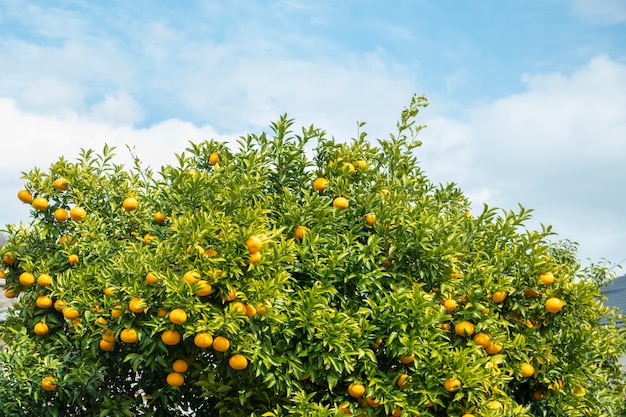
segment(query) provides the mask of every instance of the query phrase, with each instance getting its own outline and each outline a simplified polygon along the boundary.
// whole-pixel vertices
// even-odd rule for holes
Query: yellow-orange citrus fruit
[[[129,212],[136,210],[138,208],[139,204],[137,199],[133,197],[129,197],[125,199],[124,199],[122,203],[122,205],[123,209]]]
[[[353,175],[354,174],[356,170],[353,164],[348,162],[344,162],[342,166],[343,171],[344,170],[347,170],[349,175]]]
[[[348,387],[348,394],[354,398],[358,398],[362,397],[365,392],[365,388],[362,384],[358,383],[351,383]]]
[[[157,317],[165,318],[167,315],[167,311],[163,309],[159,308],[157,311]]]
[[[115,288],[111,287],[107,287],[106,289],[105,287],[104,294],[107,296],[111,297],[115,295],[117,291]]]
[[[259,252],[263,244],[261,238],[257,236],[251,236],[247,238],[245,243],[250,254],[253,254]]]
[[[540,274],[539,279],[540,277],[540,279],[544,285],[550,285],[554,282],[555,278],[552,272],[547,272]]]
[[[343,209],[347,209],[349,206],[349,202],[346,198],[342,197],[336,197],[333,201],[332,205],[334,206],[332,207]]]
[[[476,344],[483,347],[487,347],[491,342],[490,338],[487,334],[480,332],[475,335],[474,335],[473,339]]]
[[[466,413],[461,416],[463,417],[474,417],[474,415],[470,413]]]
[[[175,330],[171,329],[167,329],[162,333],[161,338],[161,340],[167,345],[171,345],[169,346],[175,345],[179,343],[181,339],[181,336],[179,332]]]
[[[56,208],[53,214],[54,219],[58,222],[62,222],[66,221],[69,217],[69,214],[66,209],[62,208]]]
[[[63,235],[65,236],[61,236],[58,241],[59,244],[63,244],[65,243],[72,244],[73,242],[73,237],[70,235]]]
[[[64,301],[60,299],[59,299],[55,301],[54,306],[55,310],[62,312],[65,308],[67,305],[68,304]]]
[[[20,274],[19,278],[19,282],[26,287],[30,286],[30,285],[34,284],[35,280],[35,278],[33,274],[29,272],[24,272]]]
[[[231,305],[231,311],[235,312],[239,312],[243,314],[245,314],[246,310],[246,308],[244,304],[240,302],[236,302]]]
[[[475,325],[468,321],[461,321],[455,325],[455,331],[458,335],[462,336],[467,337],[471,336],[474,333]]]
[[[367,169],[369,165],[368,166],[368,162],[362,159],[354,162],[354,165],[357,169],[362,171]]]
[[[144,235],[143,239],[144,243],[149,245],[150,244],[155,241],[156,241],[157,237],[154,234],[148,233]]]
[[[396,384],[398,387],[403,389],[408,387],[409,383],[409,376],[406,374],[401,374],[397,379]]]
[[[452,299],[446,299],[443,304],[448,314],[452,313],[457,307],[458,306],[458,302],[456,300]]]
[[[52,279],[50,275],[43,273],[42,275],[41,273],[37,279],[37,283],[41,286],[46,287],[51,285],[52,283]]]
[[[115,335],[113,330],[111,329],[105,329],[102,334],[101,339],[110,343],[114,343],[115,341]]]
[[[121,331],[119,336],[121,341],[125,343],[137,343],[138,341],[138,335],[137,331],[133,328],[126,328]]]
[[[7,264],[12,265],[16,261],[17,257],[14,252],[5,252],[7,253],[3,254],[3,261]]]
[[[461,387],[461,380],[457,378],[449,378],[444,381],[444,388],[449,392],[454,392],[460,389]]]
[[[172,370],[173,368],[174,372],[182,373],[186,372],[188,368],[188,364],[185,360],[181,359],[178,359],[174,361],[172,365]]]
[[[64,318],[69,320],[73,320],[79,317],[80,316],[80,312],[76,309],[68,306],[63,309],[63,314]]]
[[[325,190],[329,185],[329,181],[327,179],[323,178],[319,177],[321,178],[318,178],[314,181],[313,186],[316,191],[321,192]]]
[[[295,237],[301,240],[304,238],[305,233],[309,231],[310,230],[306,227],[301,225],[295,228],[293,233],[294,237]]]
[[[401,407],[400,409],[399,407],[392,410],[390,410],[390,416],[393,417],[400,417],[402,413]]]
[[[539,295],[539,293],[533,289],[531,288],[526,288],[524,291],[523,295],[527,298],[537,298]]]
[[[487,403],[487,407],[490,409],[495,410],[499,410],[503,409],[503,406],[501,402],[497,400],[492,400]]]
[[[79,259],[78,255],[74,254],[70,254],[68,258],[68,263],[72,264],[70,265],[76,265],[74,264],[78,263]]]
[[[108,322],[108,320],[103,317],[99,317],[96,319],[96,323],[102,325],[106,325]]]
[[[134,313],[144,313],[146,309],[146,304],[143,299],[139,297],[134,297],[136,298],[131,299],[129,303],[129,309]]]
[[[352,413],[348,405],[339,405],[339,408],[342,414],[347,415],[351,415]]]
[[[523,377],[530,377],[534,375],[535,371],[534,367],[530,364],[529,363],[525,363],[521,365],[521,373]]]
[[[0,278],[5,278],[6,276],[3,270],[0,270]]]
[[[251,318],[255,316],[257,314],[257,310],[254,306],[250,304],[246,304],[245,307],[245,314],[246,316]]]
[[[145,281],[149,284],[154,284],[159,282],[159,280],[157,276],[152,272],[150,272],[146,274]]]
[[[47,376],[42,379],[41,383],[41,387],[46,391],[52,391],[56,390],[57,387],[56,380],[53,376]]]
[[[547,299],[545,303],[545,308],[547,312],[552,313],[557,313],[561,311],[563,307],[563,301],[558,298],[554,297]]]
[[[229,292],[228,294],[223,297],[225,301],[231,301],[235,300],[237,296],[237,292],[235,288],[232,288]]]
[[[380,402],[375,400],[373,396],[368,396],[366,399],[367,405],[373,408],[376,408],[380,406]]]
[[[184,323],[187,319],[187,314],[183,309],[177,308],[170,312],[169,317],[170,321],[175,324],[180,324]]]
[[[99,348],[103,351],[112,351],[114,348],[114,342],[110,342],[103,339],[99,341]]]
[[[408,356],[401,354],[399,357],[400,362],[404,364],[410,364],[414,363],[414,355],[412,354]]]
[[[184,376],[179,373],[175,372],[173,372],[168,374],[166,378],[166,382],[171,386],[178,387],[182,386],[184,383]]]
[[[17,289],[13,288],[7,288],[6,290],[5,288],[4,294],[6,298],[11,299],[15,298],[19,295],[19,291]]]
[[[492,300],[497,303],[501,303],[505,300],[507,295],[506,291],[496,291],[492,296]]]
[[[123,309],[121,305],[116,305],[112,308],[111,313],[112,318],[117,318],[121,317],[123,313]]]
[[[194,283],[198,281],[201,277],[200,273],[198,271],[194,270],[189,270],[191,271],[187,271],[183,276],[183,279],[188,283]]]
[[[200,332],[194,336],[194,344],[199,347],[202,348],[206,348],[211,346],[213,342],[213,338],[211,334],[207,332]]]
[[[207,296],[211,294],[212,290],[212,286],[205,280],[200,280],[196,282],[197,288],[195,292],[196,295],[201,296]]]
[[[53,183],[53,187],[57,190],[61,190],[66,191],[69,187],[69,181],[62,177],[58,177]]]
[[[228,339],[222,336],[217,336],[213,341],[213,347],[216,351],[220,352],[224,352],[229,349],[230,345],[230,343]]]
[[[251,253],[249,258],[247,261],[247,263],[252,264],[256,264],[262,259],[262,255],[261,252],[253,252],[255,253]]]
[[[376,223],[376,215],[373,213],[369,213],[364,216],[365,221],[371,226],[374,226]]]
[[[164,224],[167,218],[167,216],[161,212],[158,212],[154,214],[154,219],[157,224],[162,225]]]
[[[43,322],[39,322],[35,324],[34,329],[34,333],[41,336],[48,334],[49,328],[47,324]]]
[[[209,156],[209,163],[213,166],[215,166],[219,161],[219,156],[218,152],[212,152]]]
[[[85,219],[87,214],[85,209],[81,207],[77,206],[74,206],[70,211],[70,217],[75,221],[81,221]]]
[[[213,257],[217,255],[218,253],[215,249],[209,248],[204,251],[204,255],[208,257]]]
[[[24,190],[20,190],[17,195],[19,200],[23,202],[28,204],[32,203],[33,199],[33,197],[31,193],[27,190],[23,189]]]
[[[502,346],[494,341],[491,341],[488,346],[484,347],[485,351],[490,355],[494,355],[500,353],[502,350]]]
[[[42,308],[50,308],[53,304],[53,300],[49,297],[45,295],[41,295],[36,299],[36,303],[37,307]]]
[[[241,370],[245,369],[248,365],[248,361],[247,358],[240,354],[236,354],[230,357],[228,362],[230,367],[236,370]]]
[[[47,209],[48,205],[48,200],[42,197],[37,197],[35,198],[34,198],[31,204],[34,209],[41,211]]]

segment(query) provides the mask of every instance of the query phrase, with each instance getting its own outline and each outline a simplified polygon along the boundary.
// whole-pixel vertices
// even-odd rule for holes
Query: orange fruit
[[[76,206],[70,210],[70,217],[75,221],[81,221],[85,219],[86,217],[86,211],[82,207]]]
[[[3,270],[0,270],[0,278],[5,278],[6,276]]]
[[[41,383],[41,387],[46,391],[53,391],[57,388],[56,379],[52,376],[47,376],[42,379]]]
[[[199,347],[202,348],[206,348],[212,345],[213,341],[213,338],[211,334],[207,332],[203,332],[196,334],[194,337],[194,344]]]
[[[70,235],[63,235],[65,236],[61,236],[58,241],[59,244],[63,244],[66,243],[71,244],[73,240],[73,237]]]
[[[455,331],[458,335],[462,336],[467,337],[471,336],[474,332],[475,328],[474,324],[468,321],[461,321],[455,325]]]
[[[150,272],[146,274],[145,281],[149,284],[154,284],[159,282],[159,278],[152,272]]]
[[[157,238],[154,234],[148,233],[144,235],[143,239],[144,243],[149,245],[150,244],[156,240]]]
[[[24,190],[21,190],[17,193],[18,199],[24,203],[28,204],[32,203],[33,199],[33,197],[31,193],[27,190],[23,189]]]
[[[70,265],[76,265],[74,264],[78,263],[79,259],[78,255],[74,254],[70,254],[68,258],[68,263],[72,264]]]
[[[552,313],[556,313],[560,312],[564,305],[563,301],[558,298],[554,297],[547,299],[545,303],[545,308],[547,312]]]
[[[502,350],[502,346],[496,342],[492,341],[491,341],[488,346],[485,347],[485,351],[490,355],[494,355],[500,353]]]
[[[405,356],[404,354],[400,354],[399,357],[400,362],[404,364],[410,364],[414,363],[414,355],[412,354],[408,356]]]
[[[69,181],[62,177],[58,177],[53,183],[53,188],[57,190],[61,190],[66,191],[69,187]]]
[[[111,309],[111,314],[112,318],[117,318],[121,317],[123,313],[123,309],[121,305],[117,304],[119,305],[114,306],[112,310]]]
[[[138,335],[137,331],[133,328],[126,328],[121,331],[119,336],[121,340],[125,343],[137,343],[138,341]]]
[[[101,339],[110,343],[114,343],[115,342],[115,338],[114,331],[111,329],[105,329],[102,334]]]
[[[51,298],[47,296],[43,295],[41,295],[36,299],[36,303],[37,307],[42,308],[50,308],[53,304],[53,302]]]
[[[80,316],[80,312],[76,309],[68,306],[63,309],[63,315],[65,319],[69,320],[73,320],[79,317]]]
[[[332,207],[343,209],[347,209],[349,206],[349,202],[346,198],[342,197],[336,197],[333,201],[332,205],[334,206]]]
[[[14,252],[6,252],[3,256],[3,260],[6,264],[13,265],[17,258]]]
[[[231,301],[235,300],[237,296],[237,292],[235,288],[232,288],[226,296],[224,296],[224,300],[227,301]]]
[[[266,307],[260,302],[259,301],[256,305],[256,310],[258,314],[265,314],[267,311]]]
[[[241,370],[245,369],[248,365],[248,360],[243,355],[239,354],[236,354],[230,357],[228,362],[230,367],[236,370]]]
[[[239,312],[243,314],[245,314],[246,310],[246,308],[244,304],[240,302],[235,302],[230,307],[232,312]]]
[[[247,261],[248,264],[257,264],[262,258],[262,254],[259,252],[254,252],[256,253],[251,253],[249,258]]]
[[[367,169],[369,165],[367,164],[369,163],[365,160],[361,159],[354,162],[354,165],[357,169],[362,171]]]
[[[246,239],[246,245],[249,252],[251,254],[257,253],[261,248],[263,243],[262,242],[261,238],[257,236],[251,236]]]
[[[169,317],[170,321],[175,324],[180,324],[184,323],[187,319],[187,314],[183,309],[177,308],[170,312]]]
[[[487,403],[487,407],[490,409],[494,410],[498,410],[503,409],[503,406],[501,402],[497,400],[492,400]]]
[[[146,309],[146,304],[142,298],[136,297],[129,302],[129,309],[134,313],[144,313]]]
[[[217,255],[219,253],[214,249],[209,248],[204,251],[204,255],[208,257],[213,257]]]
[[[458,391],[461,387],[461,380],[457,378],[451,378],[453,377],[446,379],[444,382],[444,388],[449,392],[453,392]]]
[[[5,297],[11,299],[15,298],[19,295],[19,291],[17,289],[13,288],[6,288],[4,292]]]
[[[529,298],[537,298],[539,295],[539,293],[533,289],[531,288],[526,288],[523,293],[524,297]]]
[[[491,341],[490,337],[486,334],[481,332],[474,335],[473,339],[476,344],[483,347],[487,347],[491,342]]]
[[[20,274],[19,278],[19,282],[26,287],[30,286],[30,285],[34,284],[35,280],[35,278],[33,274],[29,272],[24,272]]]
[[[181,336],[179,332],[175,330],[169,329],[168,329],[163,332],[161,336],[161,340],[167,345],[171,345],[169,346],[175,345],[179,343],[181,339]]]
[[[401,407],[400,409],[399,407],[392,410],[390,410],[390,416],[393,417],[400,417],[402,412]]]
[[[166,378],[166,382],[171,386],[178,387],[182,386],[184,383],[184,376],[179,373],[175,372],[173,372],[168,374]]]
[[[356,171],[356,170],[353,164],[348,162],[344,162],[342,165],[342,169],[345,170],[347,170],[349,175],[353,175]]]
[[[502,303],[505,299],[507,295],[506,291],[496,291],[492,296],[492,300],[497,303]]]
[[[163,309],[159,308],[157,311],[157,317],[165,318],[167,315],[167,311]]]
[[[373,396],[368,396],[366,399],[367,405],[373,408],[376,408],[380,406],[380,402],[376,401]]]
[[[57,222],[62,222],[66,221],[69,217],[70,216],[66,209],[62,208],[58,208],[54,211],[53,216]]]
[[[161,212],[158,212],[154,214],[154,219],[157,224],[162,225],[164,224],[167,218],[167,216]]]
[[[373,213],[369,213],[364,216],[365,221],[371,226],[374,226],[376,223],[376,215]]]
[[[546,272],[541,274],[540,273],[539,277],[543,284],[546,285],[550,285],[554,282],[555,278],[552,272]]]
[[[206,296],[211,294],[212,290],[212,286],[205,280],[200,280],[196,282],[197,288],[195,292],[196,295],[201,296]]]
[[[534,375],[535,371],[534,367],[530,364],[529,363],[525,363],[521,365],[521,373],[523,377],[530,377]]]
[[[474,415],[470,413],[466,413],[461,416],[463,417],[474,417]]]
[[[178,373],[182,373],[186,372],[188,368],[188,364],[185,360],[181,359],[178,359],[173,362],[172,367],[173,371]]]
[[[351,383],[348,388],[348,394],[354,398],[358,398],[362,397],[365,392],[365,388],[362,384],[358,383]]]
[[[219,161],[219,156],[218,152],[212,152],[209,156],[209,163],[213,166],[215,166]]]
[[[191,271],[187,271],[183,276],[183,279],[188,283],[194,283],[198,281],[201,277],[200,273],[198,271],[194,270],[189,270]]]
[[[37,197],[35,198],[34,198],[31,204],[34,209],[41,211],[47,209],[48,205],[48,200],[42,197]]]
[[[317,191],[319,192],[323,192],[329,185],[329,181],[327,179],[323,178],[320,177],[315,180],[313,184],[313,188]]]
[[[251,318],[255,316],[257,314],[257,310],[254,306],[250,304],[246,304],[245,307],[245,314],[246,316]]]
[[[216,351],[220,352],[224,352],[229,349],[230,345],[230,343],[228,339],[222,336],[219,336],[214,339],[213,343],[213,347]]]
[[[55,301],[54,306],[55,310],[62,312],[67,305],[68,304],[64,301],[59,299]]]
[[[41,336],[48,334],[49,328],[47,324],[43,322],[39,322],[35,324],[34,329],[34,333]]]
[[[310,230],[306,227],[301,225],[295,228],[293,233],[294,237],[295,237],[301,240],[304,238],[304,234]]]
[[[114,348],[114,342],[110,342],[103,339],[99,341],[99,348],[103,351],[112,351]]]
[[[117,292],[117,291],[115,288],[111,287],[107,287],[106,289],[105,287],[104,293],[105,295],[110,297],[114,296]]]
[[[456,307],[458,306],[458,302],[456,300],[452,299],[446,299],[443,304],[446,308],[447,313],[449,314],[453,312]]]
[[[124,200],[123,199],[122,205],[123,209],[129,212],[136,210],[138,208],[139,204],[137,199],[133,197],[129,197]]]
[[[398,387],[403,389],[408,387],[409,383],[409,376],[406,374],[401,374],[397,379],[396,384]]]

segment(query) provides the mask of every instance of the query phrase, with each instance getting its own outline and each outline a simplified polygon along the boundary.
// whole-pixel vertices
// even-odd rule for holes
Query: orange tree
[[[83,151],[75,163],[61,158],[46,171],[36,168],[24,174],[25,186],[17,197],[31,206],[29,224],[7,226],[9,241],[2,249],[7,296],[19,297],[1,332],[6,345],[0,357],[0,414],[10,416],[218,416],[332,416],[350,414],[365,416],[618,416],[622,408],[623,380],[617,361],[624,352],[624,337],[616,323],[618,314],[604,306],[599,288],[610,276],[607,265],[579,266],[572,243],[552,243],[550,227],[535,232],[524,228],[530,211],[485,209],[478,215],[470,213],[468,200],[455,185],[438,185],[429,181],[416,162],[417,112],[428,103],[416,96],[402,114],[395,135],[371,143],[364,134],[340,144],[312,126],[293,134],[292,121],[284,117],[271,125],[271,133],[241,137],[235,150],[214,140],[192,145],[173,164],[153,173],[138,161],[129,169],[114,163],[112,149]]]

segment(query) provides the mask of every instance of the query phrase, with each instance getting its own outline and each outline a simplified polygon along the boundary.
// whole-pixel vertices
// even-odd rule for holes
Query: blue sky
[[[519,203],[535,210],[536,222],[552,224],[561,237],[580,242],[580,258],[606,258],[616,263],[626,258],[626,220],[622,214],[626,199],[626,4],[623,0],[463,1],[307,1],[293,0],[243,1],[45,1],[3,0],[0,4],[0,134],[5,152],[1,169],[0,193],[8,203],[0,207],[0,224],[26,220],[26,210],[14,201],[21,173],[34,165],[45,166],[61,155],[73,158],[81,147],[101,149],[105,141],[118,146],[122,159],[126,143],[137,148],[139,156],[155,166],[167,162],[191,140],[213,138],[229,140],[248,131],[259,132],[284,112],[303,125],[315,124],[340,140],[356,135],[356,121],[365,121],[371,138],[381,137],[393,130],[397,116],[414,93],[425,94],[432,103],[421,118],[429,127],[422,135],[424,145],[419,155],[425,169],[436,182],[457,181],[479,209],[482,203],[512,209]]]

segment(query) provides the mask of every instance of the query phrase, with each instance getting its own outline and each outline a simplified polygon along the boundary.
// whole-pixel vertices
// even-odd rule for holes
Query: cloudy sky
[[[434,182],[458,182],[479,211],[483,204],[514,210],[520,204],[535,211],[531,227],[550,223],[561,238],[578,242],[580,259],[626,261],[626,2],[622,0],[461,1],[417,0],[377,1],[369,0],[163,1],[151,0],[99,2],[84,0],[24,1],[1,0],[0,11],[0,225],[27,220],[27,209],[17,201],[21,172],[36,166],[45,168],[61,155],[72,159],[82,147],[100,150],[105,142],[118,147],[119,162],[128,157],[125,145],[134,146],[139,157],[154,167],[173,161],[173,154],[183,151],[189,140],[231,139],[247,132],[260,132],[285,112],[302,125],[315,124],[340,140],[355,136],[357,121],[365,121],[370,138],[384,137],[393,130],[397,117],[414,93],[426,95],[432,104],[420,115],[428,128],[423,131],[419,160]]]

